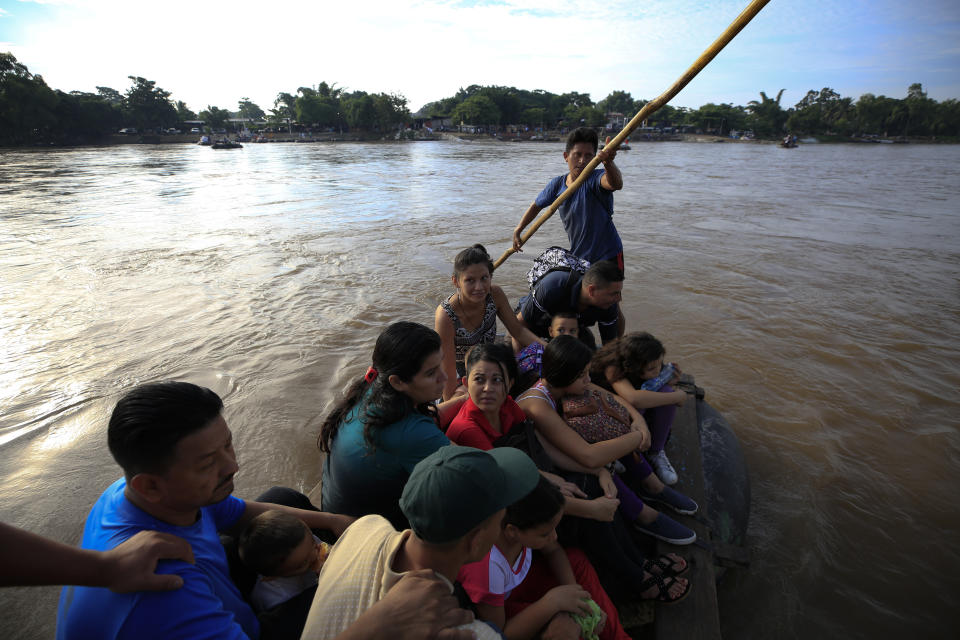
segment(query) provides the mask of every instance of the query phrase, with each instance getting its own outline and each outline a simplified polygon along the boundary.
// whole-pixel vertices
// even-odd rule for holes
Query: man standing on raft
[[[609,148],[598,151],[599,139],[595,129],[580,126],[568,136],[563,156],[568,166],[568,173],[556,177],[550,181],[523,215],[513,234],[513,250],[521,251],[521,232],[545,208],[551,205],[559,195],[569,188],[595,156],[600,158],[604,168],[593,171],[575,192],[557,208],[569,240],[571,253],[591,263],[608,260],[615,262],[622,276],[624,272],[623,244],[613,221],[613,192],[623,188],[622,174],[614,162],[617,150]],[[625,332],[625,319],[617,304],[615,305],[616,329],[618,337]]]
[[[573,131],[568,137],[563,155],[570,171],[551,180],[523,215],[513,234],[513,249],[521,251],[521,233],[540,211],[553,203],[560,194],[570,187],[590,161],[597,155],[605,168],[595,170],[577,190],[559,206],[558,210],[570,243],[570,252],[592,263],[603,260],[614,260],[622,271],[624,267],[622,242],[612,219],[613,211],[613,192],[623,188],[622,174],[614,162],[616,150],[606,148],[598,152],[599,137],[592,128],[582,127]]]

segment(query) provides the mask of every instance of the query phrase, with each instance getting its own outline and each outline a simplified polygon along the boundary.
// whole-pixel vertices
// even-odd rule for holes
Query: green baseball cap
[[[469,447],[450,445],[441,448],[417,464],[406,483],[399,504],[416,535],[424,541],[440,544],[459,539],[496,512],[518,501],[532,491],[539,481],[539,473],[534,463],[523,451],[509,447],[497,448],[487,451]]]

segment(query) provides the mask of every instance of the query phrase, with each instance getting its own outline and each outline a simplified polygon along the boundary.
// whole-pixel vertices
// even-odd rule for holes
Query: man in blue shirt
[[[226,555],[218,533],[238,534],[250,519],[269,509],[281,509],[301,518],[310,528],[332,530],[338,537],[354,518],[266,503],[246,501],[232,496],[234,475],[238,470],[230,429],[221,414],[222,401],[213,391],[183,381],[141,385],[125,395],[113,410],[108,429],[108,443],[111,453],[124,472],[124,477],[112,484],[99,498],[86,521],[82,547],[100,551],[111,549],[144,529],[176,534],[191,544],[195,565],[177,559],[159,562],[156,573],[180,575],[184,586],[173,591],[116,593],[101,587],[64,587],[59,602],[57,640],[79,639],[150,638],[258,638],[260,629],[257,618],[231,579]],[[369,618],[338,639],[372,637],[370,622],[378,622]]]
[[[570,187],[590,161],[596,156],[600,157],[604,169],[595,170],[577,190],[561,204],[558,210],[570,243],[570,252],[592,263],[603,260],[614,260],[623,269],[623,246],[619,235],[613,223],[613,192],[623,187],[622,174],[614,162],[616,151],[610,148],[598,151],[599,137],[592,128],[581,127],[569,134],[563,155],[568,167],[568,172],[551,180],[524,214],[513,233],[513,248],[520,252],[521,232],[545,208],[552,204],[560,194]]]

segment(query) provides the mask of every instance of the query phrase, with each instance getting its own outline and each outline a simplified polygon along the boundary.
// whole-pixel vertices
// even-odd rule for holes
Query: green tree
[[[204,121],[205,126],[212,130],[225,128],[227,122],[230,117],[230,113],[228,110],[208,105],[207,109],[199,113],[199,119]]]
[[[184,101],[177,101],[175,106],[178,122],[181,122],[197,120],[197,114],[188,108]]]
[[[268,118],[269,125],[276,127],[283,125],[291,126],[290,123],[296,119],[296,96],[285,92],[279,92],[275,100],[274,105]]]
[[[902,135],[929,135],[935,126],[933,120],[937,110],[936,102],[928,98],[922,87],[922,83],[913,83],[908,89],[907,96],[903,102],[907,114],[906,123]]]
[[[570,92],[555,97],[555,102],[562,110],[569,106],[572,106],[577,108],[589,106],[595,106],[588,93]]]
[[[362,91],[358,91],[341,97],[341,106],[343,110],[344,117],[349,127],[369,130],[373,129],[377,122],[377,112],[375,106],[373,97]]]
[[[688,123],[693,125],[702,130],[720,135],[726,135],[732,130],[743,130],[746,122],[746,110],[741,106],[735,106],[730,103],[717,104],[713,103],[708,103],[688,114]]]
[[[870,92],[861,96],[854,106],[854,114],[857,132],[861,134],[888,135],[888,130],[891,124],[891,116],[899,101],[885,96],[876,96]]]
[[[335,126],[339,124],[340,98],[342,91],[322,81],[316,88],[308,87],[299,87],[294,107],[297,120],[302,124],[311,124],[323,127]]]
[[[499,124],[501,116],[500,108],[489,98],[482,95],[475,95],[468,98],[456,106],[453,110],[450,117],[454,124],[464,123],[474,125],[494,125]]]
[[[295,112],[297,121],[304,125],[331,126],[335,123],[337,111],[333,106],[313,89],[308,87],[300,87],[295,105]]]
[[[947,99],[937,105],[937,111],[933,133],[935,135],[960,136],[960,102],[956,99]]]
[[[407,101],[405,97],[399,94],[391,94],[379,93],[373,96],[373,105],[377,127],[384,133],[393,130],[409,120],[410,113],[407,107]]]
[[[563,116],[563,125],[572,128],[583,126],[590,127],[598,127],[603,126],[606,122],[606,116],[601,110],[589,105],[578,107],[570,104],[564,109]]]
[[[98,96],[106,103],[120,107],[124,104],[124,96],[117,91],[109,87],[96,86]]]
[[[450,97],[425,104],[421,109],[421,112],[430,117],[449,117],[453,109],[458,103],[457,99],[454,97]]]
[[[249,98],[243,97],[238,104],[238,113],[240,118],[243,118],[250,122],[263,119],[265,118],[265,112],[256,104],[249,100]]]
[[[484,88],[480,91],[479,95],[489,98],[496,106],[500,113],[498,122],[503,125],[512,124],[517,124],[520,122],[523,106],[517,90],[513,87],[494,86]]]
[[[761,101],[752,100],[748,103],[746,108],[750,114],[746,121],[746,127],[752,130],[758,138],[776,138],[781,136],[788,117],[788,113],[781,108],[780,102],[784,89],[780,89],[774,99],[769,98],[764,91],[760,92]]]
[[[58,95],[46,85],[41,76],[31,74],[25,65],[19,63],[12,53],[0,53],[0,142],[7,144],[23,144],[48,138],[57,121],[55,112],[59,99]]]
[[[659,109],[647,118],[648,125],[662,127],[673,126],[681,121],[683,116],[681,111],[669,105],[664,105]]]
[[[621,113],[628,119],[632,117],[636,112],[634,104],[634,100],[629,92],[618,90],[610,93],[607,97],[600,101],[596,105],[604,114],[611,113]]]
[[[105,101],[101,95],[76,91],[65,93],[56,91],[59,99],[55,109],[56,123],[54,137],[63,142],[78,142],[94,140],[117,131],[122,124],[123,115],[119,105]]]
[[[547,111],[544,107],[532,107],[524,110],[521,116],[520,123],[532,127],[544,128]]]
[[[792,131],[810,134],[833,134],[850,135],[856,127],[856,114],[850,98],[844,98],[831,88],[826,87],[818,91],[810,90],[796,106],[794,111],[790,113],[786,123],[787,128]]]
[[[172,126],[177,120],[177,113],[169,98],[170,93],[156,86],[155,82],[141,77],[127,76],[133,83],[126,93],[124,102],[125,120],[141,129]]]

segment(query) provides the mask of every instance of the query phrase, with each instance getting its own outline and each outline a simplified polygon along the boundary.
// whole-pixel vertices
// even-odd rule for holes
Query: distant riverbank
[[[532,136],[508,132],[500,132],[496,134],[458,132],[454,131],[428,132],[421,130],[407,130],[385,136],[378,132],[354,131],[349,132],[283,133],[271,133],[249,139],[240,139],[245,144],[277,143],[400,142],[449,141],[482,141],[552,143],[563,142],[566,133],[554,132]],[[94,139],[77,140],[69,142],[33,145],[39,147],[109,146],[137,144],[197,144],[202,134],[191,133],[163,135],[145,134],[115,134]],[[779,144],[779,140],[731,138],[727,136],[687,133],[656,138],[636,137],[628,140],[631,145],[643,143],[673,142],[755,144]],[[837,136],[800,138],[800,144],[867,143],[956,144],[960,141],[952,137],[916,137],[892,139],[854,139]],[[237,139],[237,134],[211,134],[211,139]]]

